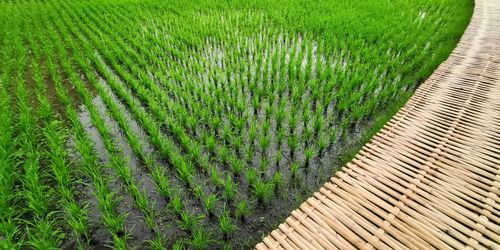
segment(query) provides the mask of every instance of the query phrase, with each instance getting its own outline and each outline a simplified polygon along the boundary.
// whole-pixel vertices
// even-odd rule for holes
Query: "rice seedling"
[[[299,176],[299,171],[300,165],[298,161],[295,161],[291,163],[290,168],[291,176],[293,179],[297,179]]]
[[[8,93],[11,81],[9,81],[14,70],[14,64],[12,60],[9,60],[9,54],[14,52],[13,46],[7,46],[12,37],[4,35],[2,40],[3,44],[2,59],[2,64],[0,78],[0,166],[0,194],[2,198],[0,201],[0,220],[2,224],[0,231],[3,237],[1,243],[2,247],[7,248],[20,248],[23,243],[22,233],[19,227],[17,218],[20,214],[19,210],[15,208],[19,196],[15,194],[15,183],[19,177],[16,170],[17,166],[14,162],[16,143],[14,139],[14,118],[11,106],[12,98]],[[13,29],[12,33],[15,37],[19,29]],[[1,34],[8,34],[5,27]]]
[[[294,158],[296,150],[298,149],[300,145],[299,144],[299,140],[295,134],[291,134],[288,138],[288,147],[290,151],[290,155],[293,159]]]
[[[284,185],[284,181],[283,176],[280,171],[276,171],[273,176],[272,179],[272,184],[273,182],[275,193],[276,191],[279,195],[279,191],[282,189]]]
[[[181,229],[186,231],[192,233],[197,229],[199,229],[199,224],[203,217],[202,215],[193,215],[186,211],[182,211],[180,214],[180,219],[181,217],[180,224]]]
[[[275,162],[276,167],[279,167],[280,165],[281,160],[282,162],[283,154],[282,149],[278,149],[275,154],[274,162]]]
[[[314,148],[306,148],[304,152],[305,164],[304,162],[305,167],[309,167],[311,163],[311,161],[313,158],[315,153]]]
[[[209,249],[211,243],[214,241],[210,232],[207,232],[200,229],[196,229],[192,234],[192,237],[189,243],[192,248],[198,250]]]
[[[243,200],[239,202],[238,202],[236,206],[235,215],[235,217],[241,221],[244,221],[247,216],[251,214],[251,208],[250,204],[248,200]]]
[[[206,211],[209,217],[214,217],[215,213],[216,204],[218,200],[216,195],[210,195],[206,197],[205,198],[204,202]]]
[[[254,186],[258,180],[259,178],[257,171],[258,170],[251,168],[253,169],[249,169],[246,174],[246,178],[250,186]]]
[[[158,236],[152,240],[148,240],[148,244],[151,249],[155,250],[159,250],[167,248],[166,247],[166,243],[165,245],[166,239],[167,238],[160,236]]]
[[[227,239],[231,236],[230,235],[237,230],[237,227],[233,224],[229,215],[229,212],[225,209],[227,208],[223,208],[223,209],[220,216],[219,217],[219,225],[220,229],[223,234],[224,239],[228,240]]]
[[[236,195],[236,189],[235,185],[236,185],[232,180],[231,176],[229,175],[227,175],[226,179],[223,185],[224,185],[224,190],[223,195],[225,199],[229,202],[233,202]]]
[[[186,239],[182,239],[175,241],[176,242],[172,245],[172,249],[175,250],[185,250],[186,248],[187,242],[186,244]]]
[[[267,183],[263,181],[258,181],[254,184],[253,189],[253,193],[257,200],[261,205],[268,205],[271,200],[273,196],[273,184],[271,183]]]

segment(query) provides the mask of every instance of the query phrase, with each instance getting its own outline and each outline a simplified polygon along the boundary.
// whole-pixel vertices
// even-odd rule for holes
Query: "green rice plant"
[[[271,200],[273,196],[273,187],[272,183],[267,183],[263,181],[257,181],[253,186],[253,194],[257,199],[258,202],[262,205],[268,205]]]
[[[305,146],[306,147],[308,147],[310,142],[312,141],[314,134],[314,130],[310,127],[305,127],[305,130],[303,134],[303,138]]]
[[[276,152],[274,160],[276,167],[279,167],[283,157],[283,153],[281,148],[279,148]]]
[[[325,151],[329,144],[328,139],[325,135],[320,135],[318,139],[317,144],[320,158],[321,157],[322,157]]]
[[[246,178],[250,186],[254,186],[257,182],[259,179],[259,177],[257,172],[253,167],[246,172]]]
[[[230,143],[233,148],[234,148],[234,152],[238,153],[236,154],[241,154],[242,151],[244,146],[242,137],[240,136],[234,136],[230,139]]]
[[[191,237],[192,237],[190,241],[189,240],[190,245],[193,249],[200,250],[209,249],[212,242],[214,242],[212,234],[203,230],[199,229],[195,229],[193,233],[192,231]]]
[[[219,217],[219,227],[223,235],[224,239],[229,239],[230,235],[238,229],[232,222],[228,212],[225,207],[223,209],[220,216]]]
[[[272,178],[272,182],[274,187],[275,193],[276,191],[279,195],[279,191],[284,187],[284,178],[282,173],[278,170],[274,173],[274,174]]]
[[[192,193],[193,192],[195,197],[199,200],[204,200],[204,192],[201,186],[197,185],[192,188],[193,189]]]
[[[240,176],[244,168],[245,167],[243,162],[239,160],[236,156],[232,156],[229,161],[230,162],[230,166],[232,171],[236,176]]]
[[[224,185],[223,195],[225,199],[229,202],[235,201],[234,200],[234,199],[237,193],[236,192],[236,185],[232,180],[231,176],[229,175],[227,175],[226,179],[223,185]]]
[[[264,158],[261,158],[259,165],[259,170],[261,174],[261,177],[264,177],[268,171],[269,167],[269,165],[267,157],[262,157]]]
[[[20,196],[26,208],[24,212],[34,220],[27,222],[28,235],[26,244],[36,247],[55,248],[61,244],[62,238],[61,231],[56,224],[49,207],[53,201],[50,197],[54,194],[54,188],[46,185],[47,177],[42,171],[42,162],[46,148],[37,146],[42,142],[42,135],[36,124],[38,122],[37,109],[33,110],[30,104],[26,82],[23,76],[23,72],[26,67],[27,61],[26,50],[19,41],[14,46],[18,54],[17,60],[15,62],[18,70],[17,77],[13,78],[16,84],[16,89],[15,93],[17,100],[17,109],[19,113],[17,123],[19,136],[17,138],[19,143],[19,147],[16,152],[18,161],[24,170],[20,176]],[[34,72],[39,74],[36,67]]]
[[[266,153],[269,147],[271,138],[269,137],[271,136],[267,135],[264,134],[260,136],[260,145],[261,153],[262,155],[266,155]]]
[[[328,139],[332,144],[337,141],[338,135],[338,130],[334,129],[332,129],[330,130],[328,135],[329,139]]]
[[[253,163],[254,153],[254,149],[252,145],[249,145],[247,149],[246,148],[245,158],[248,165],[252,165]]]
[[[153,239],[151,240],[146,241],[148,242],[148,247],[153,250],[161,250],[166,249],[166,244],[165,242],[167,241],[166,237],[158,235]]]
[[[206,197],[205,197],[204,201],[205,209],[209,217],[214,217],[215,213],[216,204],[218,200],[217,196],[212,194]]]
[[[172,249],[175,250],[184,250],[187,248],[185,247],[187,240],[185,239],[181,239],[176,241],[175,241],[173,245],[172,244]]]
[[[180,215],[184,209],[184,205],[182,202],[181,198],[178,194],[174,194],[170,200],[168,207],[172,210],[174,214]]]
[[[97,126],[98,130],[105,139],[105,145],[108,151],[111,152],[111,164],[125,184],[131,196],[134,197],[136,207],[142,212],[146,222],[152,231],[155,228],[153,220],[154,215],[152,213],[151,206],[144,192],[139,191],[128,168],[126,167],[127,163],[116,155],[117,150],[111,142],[109,138],[109,133],[106,127],[96,114],[91,105],[87,102],[87,106],[91,112],[93,121],[101,125]],[[86,73],[90,80],[98,90],[110,109],[121,125],[126,128],[125,122],[123,116],[120,116],[119,108],[115,105],[114,106],[111,99],[97,82],[91,73],[87,71]],[[82,96],[88,95],[88,93],[83,89],[81,85],[77,85]],[[184,171],[179,170],[181,176],[188,175],[187,168],[183,168]]]
[[[200,229],[200,225],[199,224],[203,217],[202,215],[195,215],[183,210],[180,214],[180,228],[185,231],[192,233],[196,231],[194,230]]]
[[[322,111],[320,111],[321,113],[317,114],[314,120],[313,125],[315,136],[317,136],[323,128],[325,126],[325,122],[322,114]]]
[[[290,135],[294,134],[296,129],[297,129],[298,123],[298,118],[294,111],[296,112],[296,107],[295,109],[293,105],[291,112],[291,115],[289,121],[289,133]]]
[[[181,158],[175,158],[177,159],[172,161],[175,162],[177,162],[177,170],[180,178],[184,183],[187,187],[192,187],[193,183],[193,180],[194,170],[191,164],[189,164],[183,163],[183,161],[179,159]]]
[[[314,148],[308,147],[310,148],[306,148],[304,152],[305,163],[304,164],[305,167],[309,167],[313,158],[315,154],[315,152]]]
[[[74,192],[72,189],[72,172],[67,161],[67,153],[64,147],[64,144],[66,133],[59,121],[52,121],[44,127],[44,137],[46,138],[46,142],[50,149],[51,167],[58,184],[58,190],[61,197],[61,201],[67,215],[67,221],[72,230],[75,235],[79,245],[81,245],[80,238],[84,239],[88,238],[88,221],[86,208],[77,204]]]
[[[298,179],[299,175],[299,173],[300,165],[298,161],[295,161],[291,163],[290,168],[291,177],[296,180]]]
[[[192,168],[191,164],[187,163],[177,154],[170,148],[166,148],[169,142],[160,142],[156,141],[159,146],[163,147],[164,151],[167,151],[167,154],[171,154],[171,161],[177,168],[180,177],[186,185],[191,186],[192,174]],[[153,132],[150,131],[155,137],[157,140],[163,140],[157,135],[159,130],[154,127],[149,127]],[[186,138],[181,136],[182,130],[177,128],[174,124],[170,124],[172,129],[182,138]],[[134,113],[141,119],[139,120],[148,119],[143,113],[135,113],[133,108]],[[115,84],[114,87],[119,87],[114,82],[112,77],[107,76],[110,82]],[[121,97],[131,97],[125,94],[123,89],[118,89],[123,92],[121,92]],[[101,64],[101,69],[100,69],[103,74],[109,73],[103,68],[102,64]],[[99,66],[99,62],[94,56],[94,59]],[[191,155],[197,155],[192,153],[190,151]],[[151,124],[149,123],[142,123],[145,124]]]
[[[210,172],[211,172],[210,176],[212,184],[213,183],[217,186],[223,186],[224,184],[224,179],[221,177],[220,176],[219,172],[216,166],[214,166],[216,165],[212,166]]]
[[[232,123],[234,124],[236,131],[237,129],[237,134],[241,134],[246,124],[246,120],[249,119],[244,116],[246,115],[240,115],[240,117],[239,118],[235,118],[233,122]],[[240,112],[243,112],[244,106],[242,106]],[[240,104],[242,105],[241,102]]]
[[[164,169],[157,167],[155,167],[152,173],[153,179],[155,179],[155,184],[158,191],[161,196],[164,197],[164,198],[167,203],[172,196],[173,191],[168,178],[166,178]]]
[[[11,106],[12,98],[8,93],[11,81],[9,81],[14,67],[12,60],[9,60],[10,53],[13,53],[13,46],[6,46],[12,37],[5,35],[1,41],[5,44],[2,48],[2,65],[0,73],[0,166],[0,195],[3,199],[0,199],[0,220],[3,224],[0,228],[0,233],[3,237],[0,243],[0,246],[6,249],[17,249],[21,247],[24,241],[22,237],[22,233],[19,227],[17,218],[20,214],[20,210],[14,208],[19,197],[15,192],[15,182],[19,177],[16,169],[19,164],[14,164],[16,143],[14,139],[14,117]],[[13,28],[12,35],[16,36],[18,30]],[[12,22],[6,21],[7,25]]]
[[[265,116],[266,120],[264,121],[268,121],[271,117],[274,112],[274,107],[272,106],[272,102],[270,99],[269,102],[266,102],[265,107]],[[263,127],[264,131],[267,131],[264,128],[265,128],[264,125]],[[274,99],[274,95],[272,95],[273,97]]]
[[[33,229],[27,231],[27,235],[29,240],[28,243],[30,246],[36,249],[52,249],[56,248],[60,243],[57,241],[62,241],[63,237],[60,229],[56,229],[55,220],[50,218],[52,214],[46,218],[40,219],[36,219],[32,222],[27,223]]]
[[[239,201],[236,205],[235,214],[235,216],[236,218],[243,222],[244,220],[245,222],[245,218],[251,214],[251,209],[250,204],[247,199]]]
[[[292,158],[293,160],[296,150],[298,149],[299,145],[299,141],[296,134],[291,134],[288,138],[288,147],[290,151],[290,155]]]
[[[233,133],[231,128],[228,124],[224,124],[223,129],[223,138],[226,144],[229,143]]]
[[[48,67],[56,87],[56,91],[59,98],[66,106],[66,113],[68,118],[75,129],[76,139],[76,147],[82,157],[82,164],[85,173],[92,178],[95,189],[95,195],[102,214],[104,223],[112,235],[115,247],[124,246],[126,241],[126,232],[123,225],[126,215],[122,214],[116,212],[115,194],[109,190],[106,184],[107,182],[100,172],[100,167],[98,163],[91,143],[77,117],[77,114],[70,104],[70,100],[66,92],[61,83],[62,81],[54,64],[50,50],[51,47],[45,47],[49,49],[49,53],[45,53],[48,57]],[[56,47],[59,60],[64,57],[61,46],[56,39]],[[69,62],[61,59],[61,63],[68,69],[70,68]],[[53,31],[49,30],[52,39],[59,37]]]
[[[260,108],[260,99],[258,95],[255,95],[252,99],[252,104],[254,112],[254,116],[257,116],[258,111]]]
[[[47,101],[46,94],[47,89],[43,80],[47,72],[41,70],[36,61],[43,57],[39,44],[34,40],[35,35],[40,40],[42,45],[46,46],[46,42],[38,29],[35,34],[30,36],[30,42],[33,54],[33,60],[32,65],[34,78],[36,85],[36,91],[40,106],[40,114],[44,123],[43,136],[44,134],[45,143],[49,149],[49,153],[50,165],[54,176],[58,184],[57,190],[61,200],[61,207],[65,210],[67,222],[73,232],[79,247],[83,247],[82,239],[88,239],[88,221],[86,208],[77,203],[72,185],[74,171],[72,171],[64,144],[67,138],[68,133],[54,115],[53,106]]]
[[[257,126],[254,119],[251,125],[248,133],[249,143],[249,144],[251,147],[254,143],[257,137]]]
[[[283,142],[286,136],[285,128],[283,127],[278,127],[277,134],[276,132],[277,148],[281,150]]]
[[[229,161],[231,154],[230,150],[228,148],[224,147],[220,147],[218,150],[218,155],[220,159],[221,162],[225,163],[229,162]]]

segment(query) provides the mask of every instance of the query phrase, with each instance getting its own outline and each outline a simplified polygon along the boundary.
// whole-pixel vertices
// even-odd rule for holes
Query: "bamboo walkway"
[[[256,245],[256,249],[350,249],[355,248],[376,249],[500,249],[500,0],[477,0],[471,22],[459,44],[450,56],[419,88],[411,99],[357,155],[298,209],[292,212],[290,217],[260,243]]]

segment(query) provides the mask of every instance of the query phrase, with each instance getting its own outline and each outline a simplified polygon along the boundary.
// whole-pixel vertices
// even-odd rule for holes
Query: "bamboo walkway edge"
[[[472,19],[456,49],[418,89],[407,103],[363,148],[350,163],[346,164],[335,176],[295,210],[288,218],[257,245],[256,249],[469,249],[500,249],[500,0],[476,0]]]

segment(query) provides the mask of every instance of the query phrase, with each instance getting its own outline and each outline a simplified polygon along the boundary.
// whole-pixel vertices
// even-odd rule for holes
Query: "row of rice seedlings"
[[[11,22],[7,22],[2,31],[2,62],[0,78],[0,167],[0,203],[0,235],[2,235],[0,241],[0,247],[8,249],[19,248],[23,245],[24,239],[19,227],[19,217],[22,211],[16,208],[19,202],[19,196],[16,192],[17,180],[20,178],[17,170],[18,164],[15,164],[16,142],[14,134],[14,117],[11,105],[12,99],[9,90],[11,87],[11,79],[15,70],[14,60],[11,60],[11,56],[14,51],[12,37],[18,36],[19,29],[10,29]]]
[[[43,38],[40,33],[40,29],[35,29],[34,33],[41,40],[35,41],[33,33],[28,35],[33,55],[33,59],[31,64],[39,105],[40,113],[43,123],[43,133],[49,156],[49,163],[51,167],[52,173],[57,183],[57,196],[59,200],[60,206],[64,211],[66,220],[73,233],[79,247],[83,248],[83,243],[80,239],[88,239],[88,218],[86,209],[79,204],[76,200],[74,186],[74,176],[75,172],[71,168],[65,144],[68,137],[67,131],[60,120],[58,120],[52,107],[46,96],[47,94],[44,79],[46,72],[41,70],[41,65],[37,62],[41,61],[42,54],[39,43]]]
[[[43,162],[45,158],[46,149],[39,146],[43,141],[40,130],[37,126],[38,120],[37,112],[41,110],[32,108],[28,90],[26,86],[26,78],[31,76],[25,73],[27,68],[27,50],[24,46],[21,36],[14,41],[16,60],[15,68],[19,71],[15,73],[16,75],[16,90],[17,106],[19,114],[17,123],[19,136],[15,139],[20,143],[16,153],[17,160],[21,165],[23,170],[21,173],[21,190],[19,190],[24,208],[24,216],[32,219],[26,222],[26,231],[27,239],[26,244],[36,248],[56,248],[62,241],[62,232],[56,224],[55,214],[52,210],[52,196],[54,189],[47,184],[48,178],[43,169]]]
[[[72,126],[75,137],[75,145],[81,157],[82,172],[91,179],[95,189],[94,192],[102,217],[103,222],[113,239],[113,247],[124,250],[127,246],[127,232],[124,226],[127,215],[119,212],[117,208],[119,203],[117,193],[109,188],[109,179],[103,175],[101,166],[97,158],[93,143],[86,133],[78,118],[78,114],[73,106],[72,101],[62,83],[63,80],[61,74],[75,75],[75,69],[71,62],[59,36],[55,31],[54,26],[49,23],[45,22],[48,28],[47,44],[44,44],[46,50],[48,68],[55,85],[57,94],[61,101],[66,106],[66,115]],[[58,62],[61,66],[61,70],[59,69]]]

